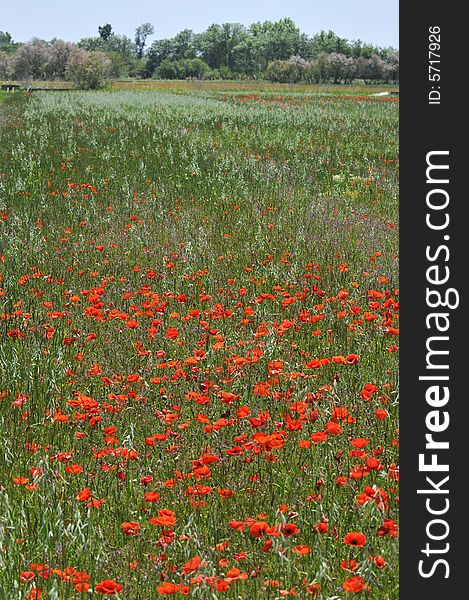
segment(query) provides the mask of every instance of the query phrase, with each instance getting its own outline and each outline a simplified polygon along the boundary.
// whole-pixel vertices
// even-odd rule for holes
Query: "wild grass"
[[[150,599],[164,594],[197,598],[341,598],[356,594],[379,600],[398,598],[398,111],[396,99],[286,90],[244,87],[148,91],[36,93],[4,105],[0,130],[1,339],[0,356],[0,589],[6,598],[52,598],[102,597],[106,590],[117,598]],[[365,534],[350,542],[351,533]]]

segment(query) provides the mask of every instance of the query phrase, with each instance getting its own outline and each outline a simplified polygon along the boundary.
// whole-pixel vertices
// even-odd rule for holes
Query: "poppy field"
[[[180,91],[149,90],[38,92],[31,95],[12,94],[0,107],[0,599],[150,599],[163,597],[209,599],[345,598],[394,599],[398,597],[399,490],[398,369],[399,297],[398,268],[398,99],[394,97],[310,92],[196,88]]]

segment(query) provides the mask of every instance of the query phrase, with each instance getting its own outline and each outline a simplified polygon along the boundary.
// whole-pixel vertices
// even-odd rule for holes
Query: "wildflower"
[[[366,537],[363,533],[359,532],[350,532],[344,537],[343,542],[344,544],[354,546],[361,547],[365,546],[366,542]]]
[[[357,593],[370,588],[365,582],[363,578],[359,576],[352,576],[345,581],[342,586],[345,592],[350,593]]]
[[[121,591],[123,587],[121,584],[119,584],[113,580],[103,580],[96,585],[95,591],[102,594],[108,595],[112,595]]]
[[[130,535],[137,534],[139,530],[140,526],[140,523],[136,522],[124,522],[120,524],[123,530],[123,531],[126,535]]]

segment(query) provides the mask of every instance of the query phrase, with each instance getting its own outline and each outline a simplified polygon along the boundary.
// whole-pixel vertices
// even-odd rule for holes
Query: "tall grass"
[[[49,597],[76,598],[85,590],[97,599],[106,591],[105,580],[115,581],[115,597],[148,599],[164,594],[205,598],[339,597],[362,592],[375,599],[397,598],[398,416],[397,332],[398,326],[397,101],[357,96],[247,93],[210,89],[181,94],[145,91],[39,93],[8,105],[0,126],[1,319],[0,380],[1,455],[0,588],[5,598]],[[350,532],[365,534],[351,545]]]

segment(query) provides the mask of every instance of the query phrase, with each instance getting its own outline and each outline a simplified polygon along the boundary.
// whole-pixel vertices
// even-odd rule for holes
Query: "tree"
[[[73,53],[77,50],[77,45],[61,40],[53,40],[50,44],[47,51],[47,58],[44,67],[45,75],[47,79],[64,79],[67,65]]]
[[[223,23],[222,25],[212,24],[204,33],[200,34],[196,37],[196,49],[200,53],[201,57],[211,68],[215,69],[224,66],[233,69],[236,61],[234,50],[237,46],[245,41],[247,37],[247,33],[246,29],[243,25],[236,23]]]
[[[200,79],[208,76],[210,72],[210,67],[204,61],[199,58],[186,59],[175,60],[167,59],[163,60],[158,69],[158,76],[163,79],[178,79],[195,78]]]
[[[174,38],[169,39],[157,40],[152,44],[147,53],[147,58],[146,71],[148,76],[152,76],[155,71],[164,61],[168,59],[172,61],[196,57],[196,44],[194,34],[192,30],[185,29],[177,34]]]
[[[305,46],[305,41],[299,29],[290,18],[285,18],[276,22],[266,21],[262,23],[254,23],[250,26],[249,31],[254,40],[254,49],[257,59],[259,71],[265,69],[270,61],[279,60],[288,60],[291,56],[298,55],[301,48]]]
[[[98,27],[98,30],[100,38],[105,42],[109,39],[113,32],[112,33],[112,28],[111,24],[106,24]]]
[[[171,39],[171,57],[176,60],[185,59],[195,58],[194,35],[193,31],[189,29],[184,29]]]
[[[148,36],[153,35],[154,31],[154,28],[152,24],[148,22],[142,24],[136,29],[135,36],[135,45],[137,58],[141,59],[143,57],[144,49],[146,42]]]
[[[43,40],[35,39],[29,43],[21,44],[15,54],[13,60],[13,74],[16,79],[25,79],[42,80],[46,78],[46,65],[50,57],[50,50],[47,44]]]
[[[1,31],[0,32],[0,48],[13,44],[13,40],[11,34],[7,32]]]
[[[67,65],[66,74],[68,79],[74,81],[80,89],[98,89],[105,86],[110,73],[111,61],[104,53],[97,51],[89,52],[79,48],[71,57]]]
[[[310,39],[310,49],[311,55],[314,59],[322,52],[329,54],[333,52],[344,54],[348,56],[353,52],[347,40],[336,35],[333,31],[329,30],[328,33],[322,30]]]
[[[12,64],[13,60],[11,56],[5,52],[0,52],[0,79],[10,79],[13,71],[13,66]]]
[[[388,55],[386,61],[388,65],[390,70],[389,75],[393,82],[396,83],[399,79],[399,52],[395,51],[391,51]]]
[[[78,41],[77,46],[82,49],[89,51],[93,51],[102,50],[104,47],[104,40],[99,36],[97,37],[91,37],[83,38]]]

